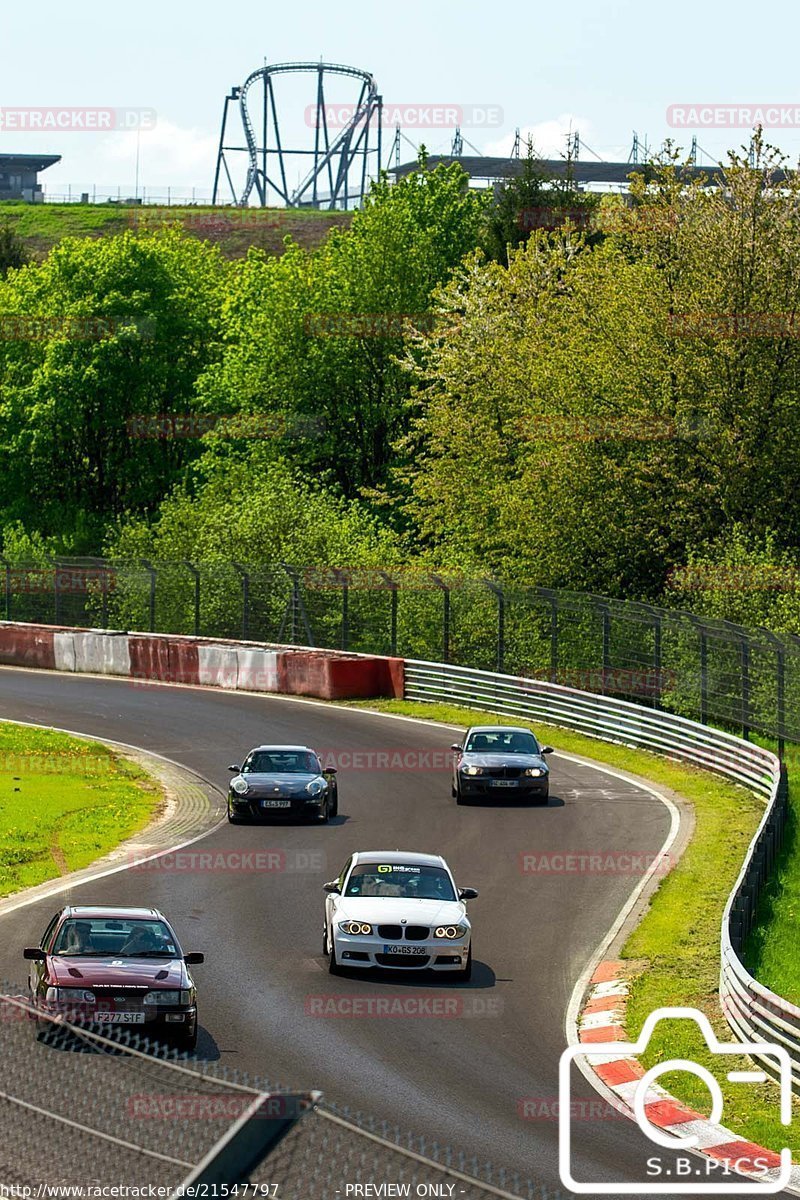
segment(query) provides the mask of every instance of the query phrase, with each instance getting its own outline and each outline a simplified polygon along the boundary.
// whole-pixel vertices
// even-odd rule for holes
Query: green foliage
[[[135,421],[144,414],[185,413],[190,409],[196,377],[212,358],[224,269],[216,250],[167,230],[156,236],[61,242],[42,265],[29,265],[0,282],[0,309],[5,325],[0,344],[0,523],[21,519],[26,527],[69,536],[73,550],[96,549],[106,521],[128,510],[143,511],[173,481],[196,450],[187,440],[145,439],[137,435]]]
[[[597,195],[580,191],[574,181],[571,162],[567,159],[564,176],[553,176],[534,152],[533,141],[528,140],[526,157],[521,162],[520,173],[497,186],[494,203],[487,208],[481,244],[487,256],[504,265],[508,262],[509,252],[525,244],[535,229],[558,230],[566,221],[579,228],[589,220],[598,203]]]
[[[10,269],[19,269],[26,263],[27,257],[24,244],[14,231],[9,221],[5,219],[0,226],[0,277],[4,277]]]
[[[223,309],[224,354],[205,374],[199,384],[200,402],[206,411],[287,414],[287,434],[274,448],[312,473],[329,468],[348,496],[383,482],[391,456],[391,443],[405,432],[407,382],[396,361],[410,330],[428,317],[431,292],[476,244],[486,195],[469,190],[465,173],[457,166],[414,173],[393,186],[380,179],[347,231],[333,231],[319,251],[310,256],[289,242],[282,259],[268,258],[255,250],[232,276]],[[312,437],[291,439],[293,418],[317,422]]]
[[[513,577],[630,597],[659,596],[671,565],[739,523],[762,537],[781,511],[781,544],[791,546],[800,542],[800,509],[796,503],[800,474],[800,350],[792,320],[800,299],[800,278],[793,268],[800,255],[800,181],[793,175],[781,191],[767,186],[781,159],[763,146],[758,171],[733,156],[726,174],[727,190],[705,190],[684,180],[677,155],[669,155],[652,183],[634,181],[630,214],[612,209],[607,234],[586,254],[581,236],[536,234],[502,266],[473,260],[440,293],[443,332],[428,339],[421,366],[415,361],[414,427],[397,487],[430,552]]]

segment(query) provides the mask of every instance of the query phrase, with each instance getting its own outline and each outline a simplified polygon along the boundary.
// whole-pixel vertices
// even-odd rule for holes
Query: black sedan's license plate
[[[492,787],[514,787],[518,786],[518,780],[507,780],[496,779],[492,780]]]
[[[413,956],[424,956],[429,953],[424,947],[418,946],[413,946],[397,945],[396,943],[391,945],[388,944],[384,945],[383,952],[385,954]]]
[[[261,808],[287,808],[291,807],[291,801],[287,799],[279,799],[275,800],[261,800]]]

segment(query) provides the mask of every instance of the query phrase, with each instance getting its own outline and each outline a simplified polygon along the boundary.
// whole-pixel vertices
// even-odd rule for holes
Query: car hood
[[[490,768],[505,767],[518,767],[523,770],[532,768],[547,769],[547,765],[543,757],[538,755],[518,754],[484,753],[469,752],[463,754],[461,762],[465,764]]]
[[[466,909],[463,901],[444,902],[439,900],[410,900],[406,898],[354,896],[343,898],[336,910],[336,920],[352,919],[366,921],[373,924],[398,924],[405,919],[406,923],[435,926],[445,924],[465,923]]]
[[[182,959],[145,959],[127,960],[113,956],[82,958],[53,956],[49,962],[49,974],[53,983],[66,987],[95,986],[106,984],[114,986],[152,986],[156,988],[188,987],[188,974]]]
[[[315,780],[325,781],[323,777],[317,773],[251,773],[235,777],[244,779],[247,783],[249,794],[280,795],[293,795],[305,792],[308,784]]]

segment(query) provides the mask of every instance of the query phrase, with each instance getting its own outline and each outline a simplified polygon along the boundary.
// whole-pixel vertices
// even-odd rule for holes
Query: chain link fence
[[[800,636],[746,628],[684,612],[583,594],[430,573],[418,570],[180,561],[115,561],[86,557],[38,564],[0,561],[0,614],[8,620],[230,638],[412,657],[530,677],[629,700],[740,732],[747,737],[753,732],[782,741],[800,741]]]
[[[4,1067],[0,1093],[0,1182],[33,1189],[30,1195],[58,1195],[56,1189],[108,1187],[116,1185],[169,1187],[173,1191],[194,1179],[198,1195],[212,1195],[213,1161],[223,1161],[222,1146],[250,1111],[247,1146],[237,1148],[237,1171],[248,1157],[254,1166],[238,1177],[220,1176],[228,1185],[246,1180],[260,1187],[248,1193],[288,1200],[335,1197],[346,1185],[391,1179],[392,1183],[439,1185],[431,1194],[453,1194],[465,1200],[488,1200],[492,1197],[544,1200],[548,1189],[447,1147],[329,1103],[315,1093],[306,1093],[214,1063],[183,1057],[126,1029],[51,1023],[36,1035],[32,1009],[22,989],[6,981],[0,994],[0,1054]]]

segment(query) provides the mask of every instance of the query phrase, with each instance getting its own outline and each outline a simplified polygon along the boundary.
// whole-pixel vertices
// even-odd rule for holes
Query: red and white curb
[[[697,1138],[695,1151],[713,1160],[728,1171],[757,1180],[763,1187],[779,1178],[780,1155],[737,1136],[733,1131],[713,1122],[680,1102],[655,1083],[649,1087],[644,1102],[645,1116],[653,1125],[679,1138],[693,1136]],[[578,1037],[581,1044],[631,1041],[624,1027],[624,1016],[629,987],[625,962],[602,961],[594,972],[578,1020]],[[604,1055],[584,1059],[586,1064],[602,1086],[599,1090],[610,1092],[620,1113],[634,1121],[633,1097],[646,1070],[636,1058]],[[800,1190],[800,1166],[792,1168],[790,1188]]]

